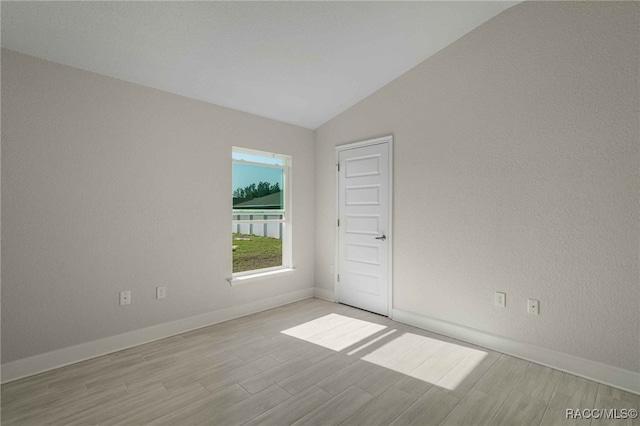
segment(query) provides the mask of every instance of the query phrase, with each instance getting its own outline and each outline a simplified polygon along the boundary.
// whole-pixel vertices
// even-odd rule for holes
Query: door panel
[[[347,178],[367,176],[380,174],[380,155],[372,155],[370,156],[366,156],[350,159],[346,159],[345,164],[345,175]]]
[[[375,245],[363,244],[348,243],[346,249],[346,260],[352,262],[357,262],[374,265],[380,265],[379,247]]]
[[[345,224],[345,232],[349,234],[360,234],[373,235],[377,236],[380,235],[380,218],[376,215],[362,215],[346,214],[344,222]]]
[[[338,216],[340,225],[338,233],[338,280],[337,285],[338,301],[347,304],[385,315],[389,314],[390,228],[390,142],[383,142],[366,146],[338,148],[339,171],[338,186]]]
[[[346,196],[345,204],[348,206],[358,206],[369,205],[376,206],[380,205],[380,185],[360,185],[358,186],[347,186],[345,190],[346,191],[345,198]],[[346,179],[352,179],[351,177]]]

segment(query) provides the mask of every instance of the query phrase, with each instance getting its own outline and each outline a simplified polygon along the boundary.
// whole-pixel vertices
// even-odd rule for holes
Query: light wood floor
[[[300,302],[122,351],[14,382],[2,386],[2,424],[7,425],[28,425],[151,424],[174,425],[208,424],[217,425],[338,425],[477,425],[559,424],[600,425],[607,421],[565,420],[565,408],[640,408],[640,397],[529,362],[394,322],[386,318],[345,306],[312,299]],[[640,424],[637,420],[611,420],[617,426]]]

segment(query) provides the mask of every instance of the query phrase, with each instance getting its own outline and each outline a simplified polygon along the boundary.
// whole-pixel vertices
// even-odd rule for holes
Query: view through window
[[[285,267],[289,266],[287,201],[287,173],[290,163],[290,157],[281,155],[238,148],[234,148],[232,153],[233,169],[233,193],[232,230],[233,274],[239,274]]]

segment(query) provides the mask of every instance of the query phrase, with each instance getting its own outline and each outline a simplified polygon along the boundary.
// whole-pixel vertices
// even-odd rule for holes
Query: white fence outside
[[[282,239],[283,231],[282,214],[267,214],[261,211],[256,213],[244,211],[234,211],[232,218],[232,232],[237,233],[260,236]],[[236,223],[236,221],[242,221],[242,223]],[[246,223],[255,221],[258,223]],[[267,223],[263,221],[271,221]]]

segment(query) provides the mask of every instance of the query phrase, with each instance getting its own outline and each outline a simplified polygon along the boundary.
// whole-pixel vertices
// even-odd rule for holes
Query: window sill
[[[253,274],[249,274],[240,276],[236,276],[229,279],[228,280],[231,286],[233,286],[250,282],[258,281],[266,279],[278,277],[291,274],[295,271],[295,268],[283,268],[281,269],[273,270],[262,272],[258,272]]]

